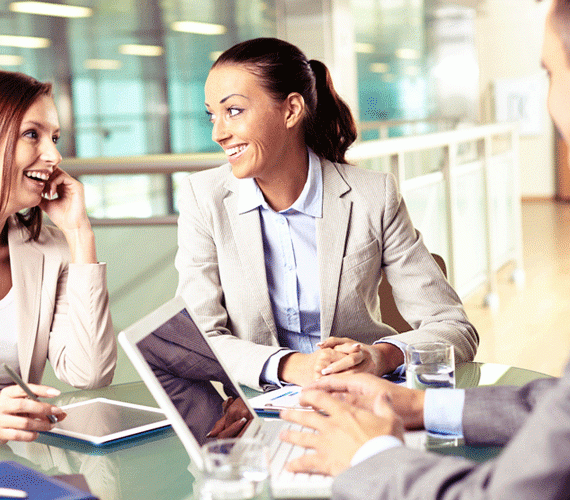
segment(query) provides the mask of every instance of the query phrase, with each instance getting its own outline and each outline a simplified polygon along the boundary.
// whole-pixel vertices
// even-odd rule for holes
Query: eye
[[[206,110],[205,113],[208,119],[212,124],[215,118],[215,115],[211,112]]]
[[[244,110],[239,108],[233,107],[229,108],[228,109],[228,113],[230,117],[234,117],[240,114],[240,113]]]
[[[52,140],[54,144],[58,144],[59,140],[60,140],[60,136],[58,135],[54,135],[52,138]]]
[[[22,135],[25,137],[32,139],[36,139],[38,138],[38,134],[36,130],[32,129],[25,131]]]

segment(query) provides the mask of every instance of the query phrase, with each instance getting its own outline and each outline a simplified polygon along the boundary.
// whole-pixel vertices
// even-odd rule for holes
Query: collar
[[[318,218],[322,217],[323,186],[322,175],[322,170],[320,158],[308,147],[309,161],[309,165],[307,179],[303,189],[300,195],[294,203],[289,208],[280,212],[283,213],[292,210],[314,217]],[[262,192],[253,178],[247,178],[243,179],[238,179],[238,213],[242,214],[260,207],[264,209],[272,210],[265,200]]]

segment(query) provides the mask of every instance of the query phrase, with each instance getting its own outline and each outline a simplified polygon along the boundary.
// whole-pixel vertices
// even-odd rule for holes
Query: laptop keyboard
[[[271,466],[271,472],[273,480],[281,483],[285,481],[292,483],[300,482],[313,484],[321,482],[330,482],[330,477],[319,474],[293,473],[286,469],[286,464],[292,460],[306,454],[314,453],[314,451],[303,447],[284,442],[279,439],[279,432],[286,429],[296,430],[306,432],[314,432],[314,430],[307,427],[303,427],[297,424],[280,420],[273,422],[266,420],[263,431],[268,444],[268,449]]]

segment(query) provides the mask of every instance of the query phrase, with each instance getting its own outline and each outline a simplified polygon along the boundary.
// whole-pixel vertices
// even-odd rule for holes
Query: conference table
[[[188,455],[173,430],[169,428],[120,443],[102,448],[80,444],[69,440],[42,435],[33,443],[10,442],[0,446],[0,460],[11,460],[24,464],[49,475],[83,474],[92,493],[102,500],[191,500],[195,497],[193,491],[194,482]],[[532,380],[549,376],[534,371],[498,364],[469,362],[456,365],[456,387],[463,388],[487,385],[510,385],[521,386]],[[102,389],[66,392],[52,401],[59,406],[97,397],[103,397],[143,405],[158,406],[142,381],[113,385]],[[478,448],[465,446],[460,440],[455,445],[433,448],[435,452],[458,455],[482,462],[494,456],[501,450],[495,448]]]

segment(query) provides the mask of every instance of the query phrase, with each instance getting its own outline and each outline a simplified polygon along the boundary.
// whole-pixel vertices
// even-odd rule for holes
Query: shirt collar
[[[292,210],[314,217],[322,218],[322,202],[323,196],[322,173],[321,165],[319,157],[308,147],[309,161],[309,166],[307,179],[303,189],[300,195],[294,203],[287,209],[280,212],[285,212]],[[243,214],[259,207],[270,210],[271,209],[265,200],[259,187],[253,178],[247,178],[243,179],[238,179],[238,213]]]

